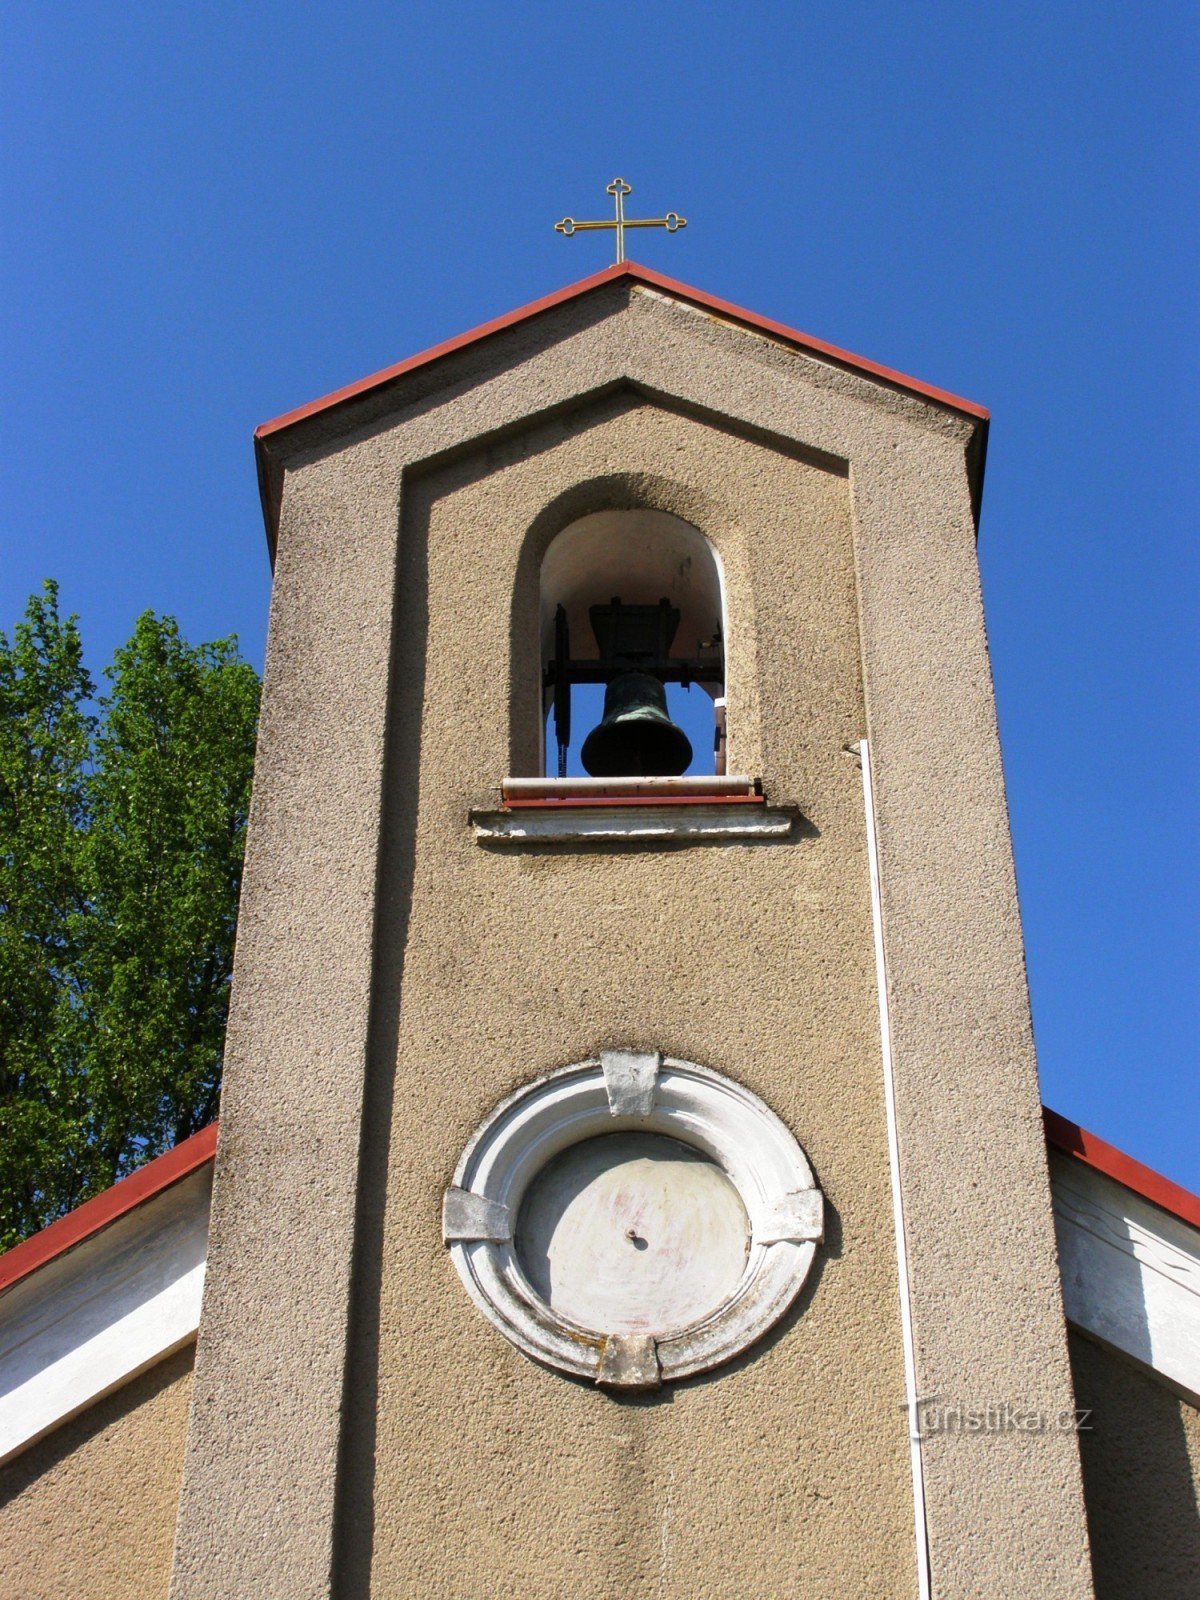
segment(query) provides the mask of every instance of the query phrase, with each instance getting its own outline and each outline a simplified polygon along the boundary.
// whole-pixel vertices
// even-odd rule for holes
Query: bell
[[[692,746],[684,731],[672,722],[667,714],[665,688],[659,679],[644,672],[628,671],[613,678],[606,687],[603,719],[587,736],[580,756],[587,773],[597,777],[676,776],[683,773],[692,759]]]

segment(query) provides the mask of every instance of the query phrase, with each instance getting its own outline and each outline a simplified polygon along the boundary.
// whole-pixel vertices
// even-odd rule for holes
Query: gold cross
[[[579,231],[586,231],[614,229],[616,233],[616,263],[625,261],[625,228],[662,227],[672,233],[686,226],[686,219],[672,211],[657,219],[627,219],[624,214],[624,198],[632,192],[631,187],[619,176],[606,187],[606,192],[615,197],[615,221],[577,221],[569,215],[554,225],[557,231],[568,237]]]

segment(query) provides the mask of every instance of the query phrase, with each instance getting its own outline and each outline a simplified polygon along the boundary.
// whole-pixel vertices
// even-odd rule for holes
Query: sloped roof
[[[960,414],[978,424],[985,435],[990,413],[978,404],[694,288],[628,260],[612,266],[259,425],[254,435],[261,496],[269,544],[273,550],[278,518],[278,481],[269,470],[268,444],[292,428],[378,392],[437,361],[618,280],[645,285],[727,321],[770,336],[808,354]]]
[[[215,1121],[13,1247],[0,1256],[0,1293],[52,1260],[74,1248],[215,1159],[218,1125]]]

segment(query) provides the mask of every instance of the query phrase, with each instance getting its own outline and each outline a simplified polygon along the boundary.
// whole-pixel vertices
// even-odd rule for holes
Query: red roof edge
[[[1200,1228],[1200,1197],[1149,1168],[1049,1108],[1043,1107],[1044,1126],[1048,1145],[1074,1157],[1196,1228]]]
[[[882,380],[985,422],[990,413],[974,402],[928,384],[761,315],[722,300],[628,260],[612,266],[466,332],[262,424],[255,431],[255,440],[262,440],[345,401],[358,397],[436,360],[584,294],[604,284],[625,277],[656,287],[678,298]]]
[[[804,350],[965,415],[987,427],[990,413],[978,404],[694,288],[628,260],[606,268],[543,297],[260,425],[254,432],[260,488],[269,541],[273,554],[280,488],[266,456],[266,442],[288,428],[387,385],[416,370],[613,281],[627,279],[647,285],[701,309]]]
[[[0,1292],[103,1229],[174,1184],[187,1177],[213,1159],[217,1143],[217,1121],[141,1167],[100,1194],[87,1201],[0,1256]]]
[[[625,274],[631,263],[621,263],[608,268],[409,357],[262,424],[254,432],[255,441],[265,439],[293,425],[384,385],[452,353],[540,314]]]

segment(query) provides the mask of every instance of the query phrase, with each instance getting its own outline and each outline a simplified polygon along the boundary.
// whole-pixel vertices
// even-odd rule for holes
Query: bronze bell
[[[606,687],[603,719],[587,736],[580,756],[587,772],[596,777],[675,776],[682,774],[692,759],[692,746],[686,734],[667,716],[665,688],[659,679],[645,672],[627,671],[613,678]]]

